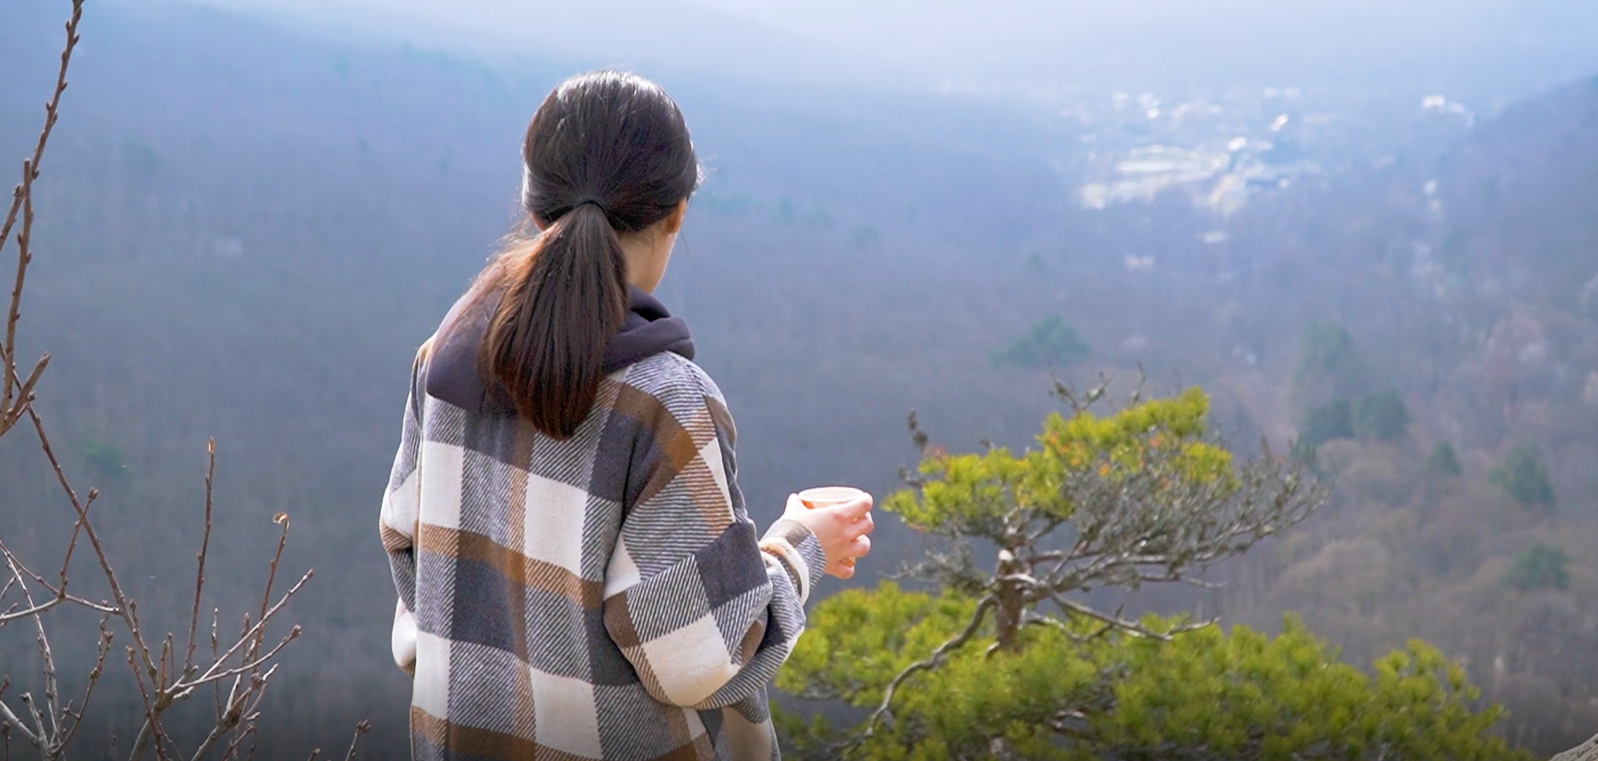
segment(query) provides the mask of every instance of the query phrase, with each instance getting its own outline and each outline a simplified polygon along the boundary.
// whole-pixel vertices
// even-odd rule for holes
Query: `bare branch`
[[[241,743],[246,737],[254,737],[256,730],[253,725],[238,732],[230,743],[228,747],[224,752],[222,757],[222,761],[227,761],[237,758],[238,750]],[[253,758],[253,745],[250,756]]]
[[[143,750],[146,743],[154,736],[154,742],[157,758],[161,761],[165,761],[165,749],[160,722],[160,712],[155,707],[135,659],[134,649],[130,646],[127,650],[127,663],[134,674],[143,704],[145,720],[134,742],[130,761],[137,761]]]
[[[1136,622],[1121,618],[1118,614],[1107,614],[1058,594],[1051,594],[1051,599],[1064,610],[1091,618],[1132,636],[1146,637],[1163,641],[1170,641],[1171,635],[1204,628],[1214,623],[1214,619],[1198,623],[1184,623],[1164,632],[1154,631]]]
[[[21,418],[23,409],[34,401],[33,389],[51,359],[49,354],[43,355],[25,380],[18,378],[14,362],[11,361],[9,350],[0,346],[0,352],[5,354],[0,360],[0,367],[6,368],[8,379],[18,387],[14,403],[7,409],[5,405],[0,405],[0,437],[9,431]]]
[[[35,616],[51,609],[66,601],[63,597],[53,597],[45,602],[35,604],[30,602],[30,607],[17,611],[0,614],[0,627],[12,621]]]
[[[18,267],[7,316],[5,342],[5,368],[3,390],[0,394],[0,410],[11,410],[16,391],[11,372],[14,368],[16,348],[15,338],[26,271],[31,258],[32,190],[34,180],[38,177],[46,146],[58,118],[61,98],[68,85],[66,78],[72,54],[80,39],[77,29],[81,19],[83,0],[73,0],[72,14],[65,25],[66,43],[62,51],[53,94],[45,106],[46,116],[31,157],[24,161],[21,183],[14,189],[12,201],[0,229],[0,249],[8,240],[20,210],[23,214],[23,231],[18,237]]]
[[[301,627],[296,625],[281,641],[264,655],[259,656],[241,666],[214,673],[209,671],[202,677],[192,680],[182,681],[173,685],[170,691],[173,700],[180,700],[186,698],[196,689],[210,682],[219,681],[253,672],[269,662],[291,642],[299,637],[302,632]]]
[[[200,676],[191,680],[185,680],[182,684],[196,686],[211,681],[213,677],[233,655],[253,642],[259,641],[265,626],[314,575],[314,571],[307,571],[296,584],[281,597],[278,602],[265,612],[262,619],[246,630],[243,636],[230,647]]]
[[[876,729],[891,713],[891,705],[896,692],[908,678],[921,671],[929,670],[941,664],[946,655],[964,646],[980,629],[986,618],[987,613],[997,602],[989,596],[981,600],[964,630],[938,647],[926,658],[909,665],[899,672],[886,686],[882,700],[865,722],[865,729],[850,740],[841,748],[845,757],[875,736]]]
[[[204,523],[201,547],[197,554],[198,569],[196,575],[195,590],[182,676],[186,677],[191,673],[196,644],[195,639],[203,587],[205,579],[205,567],[212,524],[213,498],[213,483],[215,467],[215,439],[211,438],[207,443],[208,461],[205,483]]]
[[[6,557],[8,561],[14,565],[14,571],[21,575],[14,575],[7,585],[7,589],[19,581],[26,581],[22,578],[23,574],[63,602],[68,602],[104,613],[114,613],[115,609],[109,606],[92,602],[65,592],[65,584],[55,586],[22,563],[4,544],[0,541],[0,556]],[[0,619],[0,626],[4,621],[10,619]],[[86,508],[93,505],[86,502]],[[51,603],[49,607],[53,607],[55,603]]]
[[[155,666],[141,632],[135,611],[119,582],[102,544],[88,517],[86,504],[80,500],[68,481],[50,444],[49,437],[37,412],[30,406],[27,411],[36,431],[42,448],[77,515],[79,522],[93,549],[103,575],[107,581],[116,604],[116,612],[128,629],[144,673],[153,679],[156,674]],[[91,489],[87,497],[90,502],[97,496],[97,490]]]
[[[72,716],[72,723],[57,745],[64,749],[76,735],[82,724],[82,717],[92,699],[96,685],[103,673],[105,662],[110,650],[114,634],[106,627],[110,615],[102,617],[99,624],[100,636],[98,647],[96,664],[89,674],[83,697],[76,712]]]
[[[37,706],[27,693],[20,697],[27,705],[36,724],[36,735],[49,744],[51,739],[60,736],[59,719],[56,702],[58,691],[56,666],[41,613],[64,600],[60,595],[43,604],[35,603],[16,558],[9,550],[5,548],[4,556],[12,576],[29,608],[28,614],[33,620],[36,630],[36,641],[39,648],[42,662],[45,693],[45,705],[44,714],[49,720],[48,728]]]
[[[191,761],[202,761],[219,739],[238,725],[243,711],[243,706],[248,694],[237,696],[225,712],[219,713],[217,721],[208,735],[192,756]],[[230,745],[229,754],[234,749]]]
[[[361,738],[371,729],[370,721],[363,720],[358,723],[353,737],[344,761],[354,761]]]
[[[287,536],[290,526],[290,520],[287,514],[282,511],[273,516],[273,522],[281,526],[281,531],[277,547],[269,566],[269,572],[263,591],[259,619],[260,624],[257,628],[257,634],[247,657],[252,657],[261,645],[264,634],[264,625],[268,617],[267,610],[279,563],[285,548]],[[296,585],[296,589],[309,578],[310,572]],[[288,601],[286,595],[284,602]]]
[[[17,731],[34,747],[42,749],[43,743],[40,737],[32,732],[28,727],[4,702],[0,700],[0,723]]]

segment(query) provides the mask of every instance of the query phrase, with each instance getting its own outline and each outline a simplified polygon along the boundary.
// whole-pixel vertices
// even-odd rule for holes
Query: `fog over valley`
[[[1580,1],[1226,2],[645,0],[563,4],[478,0],[91,0],[41,179],[17,362],[50,353],[36,403],[73,482],[97,486],[96,525],[153,629],[187,627],[209,436],[216,442],[214,553],[202,609],[251,610],[286,512],[293,524],[278,580],[317,570],[283,615],[302,626],[260,720],[263,759],[344,747],[357,720],[371,720],[363,758],[404,758],[410,682],[388,651],[395,592],[376,527],[416,351],[519,219],[520,147],[532,111],[558,81],[594,67],[621,66],[658,81],[680,104],[707,172],[657,296],[692,327],[700,363],[724,392],[738,425],[738,478],[756,523],[772,523],[789,493],[816,484],[851,483],[886,499],[921,458],[905,422],[913,409],[935,452],[1038,447],[1054,376],[1085,389],[1107,378],[1113,399],[1205,389],[1209,427],[1242,457],[1270,451],[1335,484],[1328,503],[1307,521],[1205,571],[1220,587],[1092,588],[1082,599],[1125,614],[1195,612],[1276,634],[1291,611],[1357,669],[1419,637],[1459,664],[1483,698],[1509,709],[1488,733],[1543,758],[1598,733],[1598,351],[1598,29],[1598,5]],[[33,147],[58,61],[67,0],[0,2],[0,167],[16,168]],[[0,440],[0,540],[48,570],[74,526],[55,475],[25,424]],[[874,550],[855,581],[826,580],[810,602],[876,584],[929,548],[931,538],[879,509]],[[140,714],[138,693],[119,662],[81,744],[104,748]],[[32,628],[0,626],[0,673],[37,692]],[[89,633],[52,642],[64,673],[85,673],[96,657],[92,610],[58,613]],[[781,696],[780,706],[858,720],[852,709]]]

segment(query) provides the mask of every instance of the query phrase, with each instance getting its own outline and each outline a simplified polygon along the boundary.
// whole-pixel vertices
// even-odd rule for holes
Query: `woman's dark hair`
[[[524,176],[521,201],[529,220],[542,232],[507,249],[486,268],[475,288],[484,299],[500,294],[477,359],[485,380],[498,381],[514,402],[519,414],[546,435],[563,439],[572,435],[590,411],[597,393],[608,341],[622,328],[628,307],[628,276],[618,234],[644,230],[669,216],[697,187],[701,171],[684,121],[676,104],[654,83],[630,73],[599,71],[566,79],[547,97],[530,121],[523,146]]]

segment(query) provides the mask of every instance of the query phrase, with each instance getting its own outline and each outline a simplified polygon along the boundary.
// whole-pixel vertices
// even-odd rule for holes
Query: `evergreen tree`
[[[1407,430],[1411,417],[1400,395],[1394,390],[1361,396],[1354,405],[1352,412],[1354,432],[1362,438],[1390,441],[1396,440]]]
[[[1503,490],[1523,507],[1552,508],[1556,502],[1555,494],[1539,449],[1536,445],[1526,444],[1512,448],[1503,461],[1490,472],[1489,481]]]
[[[1426,460],[1426,471],[1433,473],[1450,476],[1462,476],[1462,467],[1454,447],[1447,442],[1436,445]]]
[[[1057,316],[1051,316],[1036,324],[1009,345],[992,356],[994,364],[1037,368],[1042,367],[1060,367],[1082,360],[1091,355],[1091,349],[1076,330]]]
[[[1294,380],[1296,385],[1322,389],[1332,395],[1344,397],[1356,395],[1364,391],[1366,372],[1364,361],[1357,350],[1347,329],[1334,323],[1312,322],[1306,326],[1301,339],[1301,354]]]
[[[1517,556],[1504,575],[1501,582],[1506,586],[1523,591],[1548,588],[1567,589],[1569,585],[1569,577],[1566,568],[1569,556],[1561,549],[1539,543]]]
[[[941,761],[960,759],[1288,759],[1295,758],[1460,760],[1525,758],[1484,734],[1499,716],[1498,708],[1479,709],[1461,668],[1418,640],[1376,662],[1372,678],[1336,660],[1334,650],[1289,617],[1284,634],[1273,639],[1239,626],[1226,634],[1208,622],[1150,617],[1132,621],[1085,604],[1079,595],[1103,585],[1134,589],[1146,582],[1190,581],[1205,564],[1236,554],[1302,520],[1325,501],[1326,490],[1269,452],[1243,463],[1206,434],[1207,397],[1195,388],[1172,398],[1138,402],[1103,418],[1087,409],[1104,394],[1101,386],[1081,398],[1063,385],[1056,390],[1072,411],[1048,417],[1034,447],[1018,454],[999,447],[961,456],[930,448],[912,416],[911,429],[924,457],[906,488],[882,505],[938,545],[910,574],[938,582],[937,593],[909,592],[891,583],[835,595],[815,607],[807,631],[778,679],[778,687],[803,697],[840,700],[871,711],[861,724],[840,732],[819,719],[779,716],[788,749],[800,758]],[[977,542],[998,549],[992,570],[978,566]]]
[[[1307,446],[1316,447],[1330,440],[1353,437],[1355,433],[1352,405],[1345,399],[1339,399],[1311,409],[1306,416],[1304,424],[1300,432],[1299,440],[1305,442]]]

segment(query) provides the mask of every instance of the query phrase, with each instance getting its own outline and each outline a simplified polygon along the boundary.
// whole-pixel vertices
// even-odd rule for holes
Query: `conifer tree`
[[[1210,621],[1152,617],[1133,620],[1084,602],[1091,589],[1169,582],[1207,585],[1194,576],[1210,563],[1239,553],[1301,521],[1326,501],[1327,487],[1270,452],[1242,461],[1207,432],[1208,400],[1199,388],[1147,402],[1137,397],[1115,414],[1099,416],[1091,408],[1104,397],[1103,385],[1082,395],[1059,383],[1054,390],[1070,409],[1047,418],[1033,448],[953,455],[931,447],[911,416],[912,436],[922,451],[921,463],[883,507],[939,545],[908,574],[937,584],[933,592],[908,591],[889,581],[872,590],[849,590],[820,603],[777,685],[804,698],[843,700],[869,712],[856,726],[836,730],[825,721],[780,714],[788,752],[803,758],[939,761],[958,759],[1518,759],[1484,731],[1499,717],[1497,709],[1473,710],[1476,693],[1441,653],[1419,641],[1376,662],[1374,678],[1336,660],[1334,651],[1290,617],[1282,635],[1272,638],[1238,627],[1225,634]],[[992,566],[979,562],[979,547],[991,548]]]

